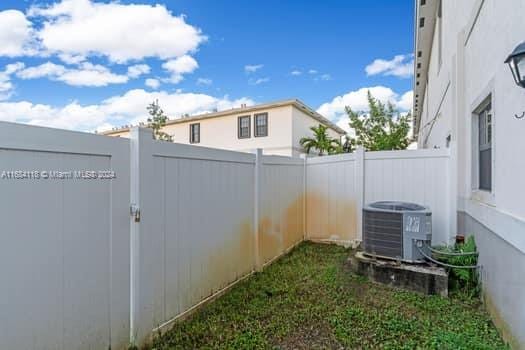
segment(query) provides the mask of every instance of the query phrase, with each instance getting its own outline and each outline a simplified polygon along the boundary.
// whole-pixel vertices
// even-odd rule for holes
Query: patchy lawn
[[[506,348],[487,314],[478,301],[467,301],[456,299],[446,299],[436,296],[427,297],[374,284],[359,276],[353,275],[345,264],[350,251],[337,246],[304,243],[292,252],[258,274],[240,283],[223,296],[194,314],[190,319],[175,325],[173,329],[154,342],[152,349],[183,349],[206,348],[229,349],[313,349],[375,348],[402,349],[497,349]]]

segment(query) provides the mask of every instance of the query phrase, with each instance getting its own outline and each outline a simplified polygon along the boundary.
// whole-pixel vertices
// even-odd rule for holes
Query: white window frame
[[[492,90],[488,93],[483,94],[484,98],[476,100],[478,101],[472,113],[471,142],[471,176],[472,198],[476,200],[492,206],[495,204],[495,154],[496,144],[495,139],[496,117],[494,91]],[[479,184],[479,175],[480,171],[479,156],[479,116],[486,108],[491,103],[491,190],[480,189]]]

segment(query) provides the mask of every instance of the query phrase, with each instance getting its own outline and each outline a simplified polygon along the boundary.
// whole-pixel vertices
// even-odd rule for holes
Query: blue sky
[[[379,1],[268,1],[201,0],[152,1],[142,0],[113,2],[84,0],[30,1],[3,0],[0,6],[0,119],[81,130],[91,130],[138,122],[144,118],[146,102],[157,98],[171,117],[233,107],[245,102],[249,104],[289,98],[298,98],[341,125],[345,104],[357,109],[365,109],[364,96],[369,87],[381,100],[390,100],[403,110],[408,109],[411,103],[413,32],[413,0]]]

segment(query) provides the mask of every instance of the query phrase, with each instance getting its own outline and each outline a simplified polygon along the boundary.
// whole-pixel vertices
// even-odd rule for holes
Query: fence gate
[[[129,337],[129,140],[0,122],[0,349],[109,349],[126,348]],[[92,172],[110,177],[115,171],[116,179],[95,179]]]

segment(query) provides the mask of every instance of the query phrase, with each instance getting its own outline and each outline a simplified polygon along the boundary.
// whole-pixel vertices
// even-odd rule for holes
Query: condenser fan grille
[[[364,238],[364,248],[366,252],[375,255],[396,258],[401,258],[403,255],[403,215],[399,213],[390,213],[382,212],[364,211],[364,230],[363,234]]]

